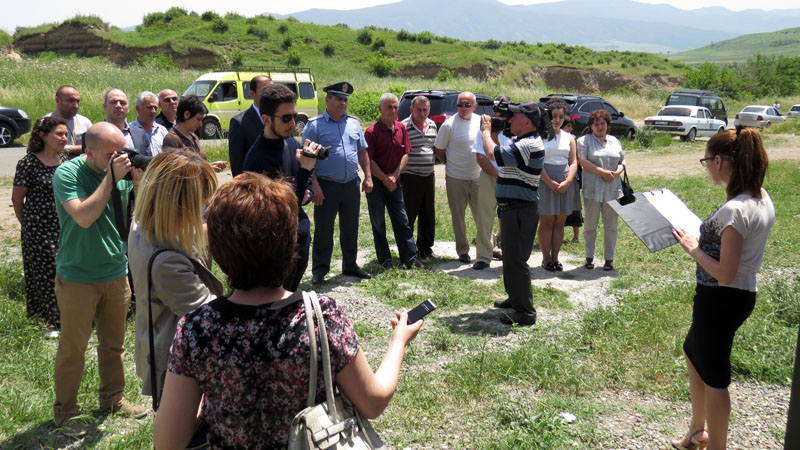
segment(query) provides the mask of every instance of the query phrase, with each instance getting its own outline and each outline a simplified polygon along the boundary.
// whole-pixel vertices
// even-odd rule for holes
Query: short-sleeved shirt
[[[544,143],[545,151],[545,158],[544,163],[551,165],[565,165],[569,164],[569,154],[571,150],[571,144],[573,137],[573,135],[565,131],[561,131],[552,139]]]
[[[82,145],[83,136],[93,124],[87,117],[77,114],[73,118],[67,119],[61,118],[55,111],[45,115],[45,117],[51,116],[64,120],[68,127],[68,134],[67,138],[68,140],[67,145]]]
[[[445,168],[447,176],[462,180],[474,180],[480,176],[480,168],[472,151],[472,147],[477,136],[480,132],[480,115],[472,114],[471,120],[464,120],[459,115],[454,115],[447,119],[439,129],[434,147],[446,150],[446,161]]]
[[[413,122],[411,115],[402,121],[407,130],[411,147],[406,166],[402,172],[406,174],[411,174],[419,176],[427,176],[433,173],[435,162],[434,144],[437,134],[437,126],[433,120],[426,118],[426,129],[424,134]]]
[[[210,425],[209,442],[213,448],[286,448],[292,418],[307,406],[310,365],[309,340],[301,292],[297,292],[290,298],[276,303],[254,306],[235,304],[223,296],[190,312],[180,320],[168,362],[168,370],[177,375],[194,378],[205,396],[201,414]],[[344,369],[359,352],[359,343],[352,325],[339,303],[321,294],[319,301],[327,329],[332,370],[334,374]],[[318,371],[316,403],[325,399],[323,371],[321,366]]]
[[[516,138],[510,144],[494,147],[494,156],[500,170],[495,188],[496,203],[501,204],[519,201],[539,201],[538,189],[544,158],[544,148],[540,137],[536,131]]]
[[[722,205],[701,225],[699,243],[701,250],[718,261],[720,257],[722,233],[729,225],[734,228],[743,238],[741,257],[735,279],[730,284],[722,285],[697,263],[696,275],[698,284],[713,286],[719,285],[736,288],[753,292],[757,292],[756,275],[762,262],[767,239],[775,218],[774,206],[768,193],[762,199],[758,199],[746,194],[740,194]]]
[[[150,140],[150,147],[151,157],[161,153],[164,138],[165,138],[169,131],[163,126],[155,122],[153,123],[151,132],[149,132],[139,123],[138,118],[129,125],[142,129],[148,136]]]
[[[330,146],[331,148],[329,157],[325,160],[318,160],[315,166],[315,171],[318,178],[341,183],[346,183],[358,177],[358,152],[367,149],[367,144],[358,119],[353,116],[347,115],[343,116],[341,120],[336,121],[326,112],[309,120],[303,132],[303,140],[308,139],[325,147]]]
[[[482,132],[479,132],[475,140],[472,150],[473,154],[481,154],[487,156],[487,160],[499,171],[500,169],[495,160],[489,159],[485,151],[483,143],[483,136]],[[498,134],[498,140],[500,145],[503,146],[507,145],[513,140],[502,132]]]
[[[407,155],[410,151],[411,145],[406,127],[400,121],[394,120],[394,131],[388,128],[386,124],[379,120],[367,128],[365,134],[365,138],[368,146],[367,151],[370,157],[370,160],[375,162],[385,174],[391,174],[396,170],[403,156]]]
[[[577,142],[578,158],[584,158],[601,168],[608,170],[616,170],[620,161],[625,159],[620,141],[615,136],[607,135],[605,146],[598,137],[591,133],[579,138]],[[616,177],[610,182],[604,181],[600,175],[594,174],[584,169],[582,176],[582,193],[583,197],[599,202],[608,202],[623,197],[620,178]]]
[[[102,213],[88,228],[81,227],[65,210],[63,204],[71,199],[87,199],[100,185],[107,174],[97,172],[85,163],[84,156],[80,156],[60,165],[56,171],[53,180],[53,188],[61,231],[59,242],[59,249],[56,259],[56,270],[65,280],[75,283],[90,284],[114,280],[126,276],[127,270],[126,244],[120,237],[115,221],[113,201],[109,200]],[[117,185],[122,199],[122,214],[124,218],[130,193],[133,189],[133,182],[126,180],[118,180]]]

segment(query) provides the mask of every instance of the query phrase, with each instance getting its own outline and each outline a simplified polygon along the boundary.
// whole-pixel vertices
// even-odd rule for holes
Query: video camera
[[[503,118],[496,117],[492,118],[492,132],[502,131],[509,137],[513,136],[510,130],[510,124],[509,119],[514,115],[509,108],[509,104],[520,104],[515,102],[507,102],[495,101],[492,108],[495,113]],[[536,128],[543,140],[549,140],[553,138],[555,134],[552,124],[552,113],[548,108],[545,103],[539,101],[538,105],[541,112],[539,122],[533,124]]]
[[[510,124],[509,119],[514,115],[508,108],[509,103],[497,100],[495,100],[492,107],[493,112],[501,117],[492,117],[491,122],[491,131],[494,133],[502,131],[506,136],[511,137],[513,136],[510,130]]]
[[[315,158],[319,160],[324,160],[328,158],[331,150],[331,146],[326,146],[328,147],[323,147],[315,154],[311,152],[305,150],[301,150],[301,154],[306,157]]]

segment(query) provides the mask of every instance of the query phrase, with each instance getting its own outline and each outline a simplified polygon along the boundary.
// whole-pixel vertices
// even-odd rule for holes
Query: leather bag
[[[623,178],[621,181],[623,196],[617,200],[622,206],[627,205],[636,201],[633,188],[630,186],[625,166],[623,164]]]
[[[310,360],[310,370],[308,400],[308,407],[297,414],[292,420],[288,450],[335,449],[387,449],[367,420],[363,418],[349,400],[339,391],[335,396],[330,361],[330,355],[326,329],[316,292],[303,292],[303,299],[309,336]],[[325,383],[326,402],[314,405],[318,370],[317,336],[320,342],[323,374]],[[317,323],[317,332],[314,323],[315,318]]]

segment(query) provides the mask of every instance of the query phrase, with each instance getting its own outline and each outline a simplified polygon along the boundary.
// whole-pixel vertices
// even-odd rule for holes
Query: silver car
[[[795,104],[797,105],[793,105],[787,113],[786,117],[789,118],[793,118],[800,117],[800,104]]]
[[[743,108],[743,109],[740,113],[736,114],[734,123],[736,127],[740,125],[745,126],[762,128],[768,128],[774,123],[780,123],[784,121],[785,117],[780,115],[772,106],[756,105],[751,105]]]

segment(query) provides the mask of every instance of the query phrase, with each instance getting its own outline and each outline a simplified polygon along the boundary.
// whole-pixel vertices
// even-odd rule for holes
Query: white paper
[[[699,238],[702,220],[687,207],[686,204],[669,189],[662,189],[644,192],[643,194],[646,198],[657,210],[676,229],[684,229],[695,237]]]

